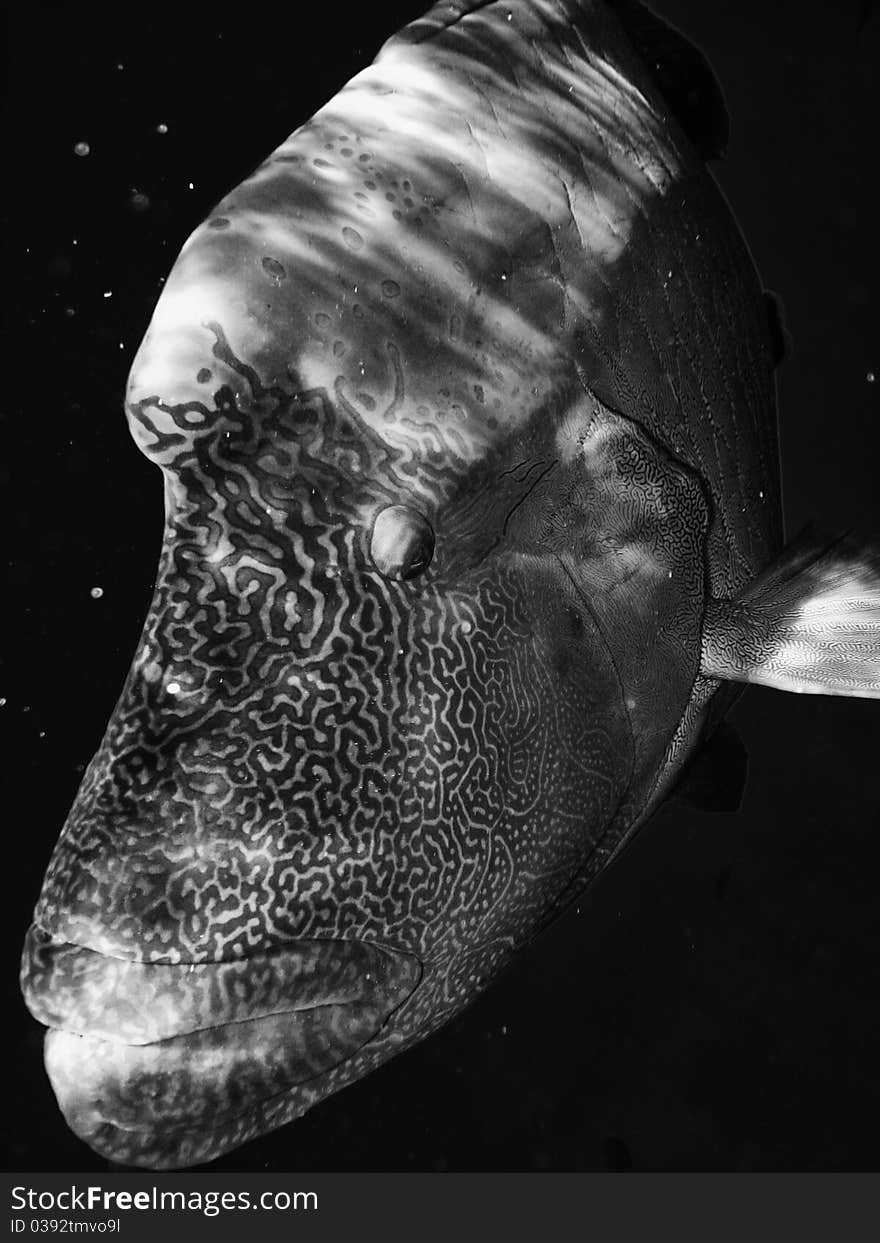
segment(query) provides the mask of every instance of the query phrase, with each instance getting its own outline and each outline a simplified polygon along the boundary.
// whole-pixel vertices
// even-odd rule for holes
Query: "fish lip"
[[[416,988],[422,975],[422,961],[404,951],[359,941],[303,939],[245,958],[216,963],[158,964],[111,958],[79,945],[55,942],[43,929],[31,927],[23,954],[22,987],[30,1011],[47,1026],[43,1059],[60,1108],[74,1133],[101,1155],[118,1162],[150,1168],[179,1168],[207,1161],[296,1116],[322,1095],[321,1082],[378,1035]],[[265,1111],[278,1120],[260,1121]]]
[[[319,1070],[311,1065],[305,1074],[296,1056],[279,1077],[267,1075],[265,1061],[255,1062],[259,1087],[237,1084],[224,1103],[217,1105],[217,1085],[211,1082],[207,1093],[200,1065],[190,1067],[192,1039],[208,1034],[215,1039],[242,1025],[231,1023],[207,1033],[191,1033],[148,1046],[131,1046],[50,1028],[44,1042],[44,1063],[60,1110],[73,1133],[100,1156],[120,1164],[149,1169],[179,1169],[203,1164],[301,1115],[332,1088],[325,1087],[333,1072],[340,1069],[363,1048],[379,1037],[387,1018],[369,1024],[341,1055],[338,1047]],[[149,1067],[138,1077],[137,1061],[144,1055],[164,1054],[174,1045],[188,1066],[182,1074]],[[302,1011],[248,1021],[244,1026],[259,1028],[276,1018],[301,1021]],[[203,1107],[192,1117],[185,1111],[192,1096]],[[322,1022],[326,1006],[307,1013]],[[209,1080],[219,1065],[207,1067]],[[216,1059],[216,1047],[208,1051]]]
[[[25,1003],[33,1016],[47,1027],[134,1045],[147,1045],[237,1022],[333,1005],[378,1004],[383,996],[394,1009],[411,992],[422,970],[418,958],[401,950],[360,940],[332,938],[302,938],[279,944],[247,956],[215,962],[146,962],[107,955],[83,945],[57,940],[35,923],[26,936],[22,958],[21,983]]]

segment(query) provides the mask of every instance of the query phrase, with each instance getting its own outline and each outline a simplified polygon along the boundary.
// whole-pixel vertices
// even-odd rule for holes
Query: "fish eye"
[[[435,544],[434,534],[430,524],[422,514],[407,505],[391,505],[382,510],[375,519],[370,541],[370,555],[376,568],[384,577],[398,581],[410,580],[422,573],[429,565],[433,555]]]

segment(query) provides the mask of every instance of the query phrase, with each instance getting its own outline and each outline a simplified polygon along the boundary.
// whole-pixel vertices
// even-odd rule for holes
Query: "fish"
[[[880,696],[880,555],[876,541],[838,532],[783,541],[774,377],[784,333],[730,212],[705,166],[726,144],[724,102],[700,53],[639,5],[570,0],[440,5],[393,37],[375,59],[216,208],[182,248],[132,366],[124,404],[134,442],[164,473],[166,527],[154,598],[121,696],[50,861],[23,952],[22,987],[29,1010],[46,1028],[45,1067],[68,1125],[97,1152],[116,1162],[158,1169],[204,1163],[288,1121],[433,1033],[483,992],[522,947],[593,882],[683,780],[746,682],[803,692]]]

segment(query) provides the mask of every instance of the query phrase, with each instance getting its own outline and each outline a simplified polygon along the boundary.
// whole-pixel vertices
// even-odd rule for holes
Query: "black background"
[[[531,947],[493,989],[443,1033],[317,1108],[304,1119],[222,1158],[215,1170],[866,1169],[880,1166],[880,907],[879,712],[877,703],[749,690],[733,714],[750,754],[750,781],[740,813],[710,816],[667,807],[589,895]],[[87,1171],[109,1168],[66,1130],[41,1066],[41,1033],[16,992],[17,955],[52,845],[119,692],[150,596],[162,529],[161,478],[129,441],[120,401],[127,371],[176,250],[213,204],[374,55],[384,38],[425,6],[410,3],[299,6],[55,8],[30,5],[11,20],[7,160],[7,318],[11,347],[2,387],[11,563],[7,613],[17,624],[5,686],[7,793],[3,801],[9,931],[3,977],[5,1062],[14,1075],[4,1103],[7,1169]],[[865,3],[658,0],[657,7],[709,53],[733,116],[729,158],[716,168],[766,281],[783,299],[795,348],[779,379],[786,519],[792,533],[812,516],[825,526],[880,530],[878,387],[865,378],[880,367],[869,261],[876,262],[875,206],[878,20]]]

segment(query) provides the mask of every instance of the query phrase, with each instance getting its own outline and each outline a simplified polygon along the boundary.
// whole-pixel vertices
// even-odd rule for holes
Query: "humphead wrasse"
[[[376,58],[229,195],[183,245],[131,369],[125,405],[133,440],[164,472],[166,527],[155,593],[123,691],[51,859],[24,950],[23,989],[29,1009],[47,1028],[45,1062],[62,1111],[76,1134],[113,1161],[155,1168],[202,1163],[289,1120],[434,1031],[476,997],[528,939],[600,872],[670,791],[746,682],[819,693],[880,696],[880,553],[877,542],[809,534],[783,546],[773,377],[781,329],[729,210],[704,163],[725,141],[723,101],[702,55],[638,4],[585,0],[444,1],[391,39]]]

